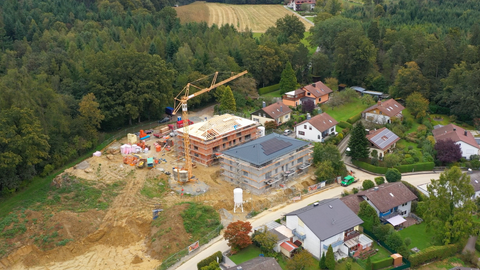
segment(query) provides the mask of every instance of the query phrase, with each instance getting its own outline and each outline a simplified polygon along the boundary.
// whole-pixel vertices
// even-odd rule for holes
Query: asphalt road
[[[303,197],[302,200],[294,203],[286,203],[267,210],[249,220],[251,223],[253,228],[260,226],[270,221],[273,221],[280,218],[285,214],[306,206],[314,202],[325,199],[337,197],[339,198],[341,193],[346,188],[339,186],[338,187],[327,189],[313,195],[307,197]],[[192,270],[197,268],[197,263],[207,257],[218,251],[226,252],[229,248],[225,240],[220,236],[211,241],[215,243],[201,250],[200,250],[181,265],[176,268],[171,269],[188,270]],[[406,181],[416,186],[430,182],[431,179],[438,179],[439,173],[433,173],[429,174],[423,174],[402,176],[402,180]],[[347,166],[348,169],[354,171],[356,177],[360,178],[360,181],[348,187],[349,190],[354,187],[361,188],[362,181],[366,179],[374,180],[375,176],[362,171],[356,170]]]

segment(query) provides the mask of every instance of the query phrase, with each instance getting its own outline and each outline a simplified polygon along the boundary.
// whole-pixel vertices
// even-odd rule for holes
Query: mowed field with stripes
[[[275,25],[275,23],[278,19],[288,15],[292,15],[293,13],[280,5],[236,5],[216,3],[199,2],[195,2],[185,6],[176,7],[177,14],[182,23],[191,22],[199,22],[203,21],[207,22],[209,26],[215,24],[220,26],[224,24],[230,24],[237,28],[240,31],[244,31],[249,28],[253,32],[263,33],[270,27]],[[300,19],[304,24],[307,31],[312,27],[312,24],[301,18]]]

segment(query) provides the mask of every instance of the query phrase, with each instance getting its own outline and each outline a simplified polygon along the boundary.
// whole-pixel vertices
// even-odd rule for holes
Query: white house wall
[[[366,114],[365,112],[365,118],[367,121],[371,121],[368,119],[372,118],[371,122],[381,124],[385,124],[389,122],[387,121],[391,118],[385,115],[381,115],[367,112]]]
[[[272,121],[274,121],[274,119],[266,117],[264,117],[256,115],[251,115],[251,120],[255,121],[259,123],[264,126],[265,124],[265,122]],[[267,115],[264,113],[263,113],[263,114]]]
[[[322,136],[322,132],[321,132],[308,122],[304,123],[296,126],[295,129],[296,138],[311,141],[318,142],[322,142],[323,137]],[[328,133],[331,134],[336,132],[336,126],[334,126],[330,128]],[[301,131],[305,133],[305,135],[301,135],[300,136],[299,131]],[[306,124],[306,130],[304,126],[305,126]]]
[[[406,217],[410,214],[411,210],[411,201],[409,201],[405,206],[399,205],[397,210],[401,212],[406,211],[406,214],[401,215],[404,217]]]
[[[319,238],[296,216],[292,216],[287,216],[286,219],[286,224],[287,228],[292,229],[290,230],[296,229],[297,231],[306,235],[306,237],[304,241],[300,241],[304,244],[302,246],[314,256],[315,258],[320,259],[320,251],[321,247]],[[300,226],[299,221],[299,219],[301,223],[304,226]],[[294,240],[297,239],[294,235]]]
[[[468,159],[469,159],[471,155],[478,155],[479,153],[479,152],[478,148],[472,146],[464,142],[461,141],[456,143],[461,145],[460,146],[462,153],[462,157]]]
[[[325,254],[328,250],[328,247],[332,244],[340,240],[341,241],[343,242],[344,238],[344,232],[342,232],[329,238],[325,240],[320,243],[321,252]],[[332,248],[334,252],[338,251],[338,250],[343,244],[340,245],[335,247],[332,247]],[[324,244],[327,248],[325,250],[324,248]],[[347,254],[349,253],[344,253]]]

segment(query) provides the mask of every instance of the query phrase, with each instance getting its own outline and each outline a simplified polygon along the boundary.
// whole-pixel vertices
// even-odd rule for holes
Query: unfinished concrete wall
[[[265,164],[258,166],[224,154],[220,159],[220,163],[223,170],[222,174],[225,181],[228,181],[249,190],[255,194],[260,194],[271,188],[277,187],[281,184],[285,184],[294,179],[295,179],[300,171],[299,166],[306,164],[311,164],[311,160],[312,146],[308,145],[279,157]]]

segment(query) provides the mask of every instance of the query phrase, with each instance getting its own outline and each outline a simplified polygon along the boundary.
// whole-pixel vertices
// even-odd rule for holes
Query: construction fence
[[[207,234],[200,238],[197,242],[199,243],[198,248],[195,248],[195,250],[192,250],[192,245],[190,245],[177,252],[173,254],[162,262],[162,264],[156,269],[159,270],[165,270],[172,266],[178,262],[180,262],[182,258],[190,254],[190,253],[195,254],[195,251],[201,248],[202,245],[206,244],[219,235],[220,235],[221,230],[223,229],[223,225],[219,225],[219,226]]]

